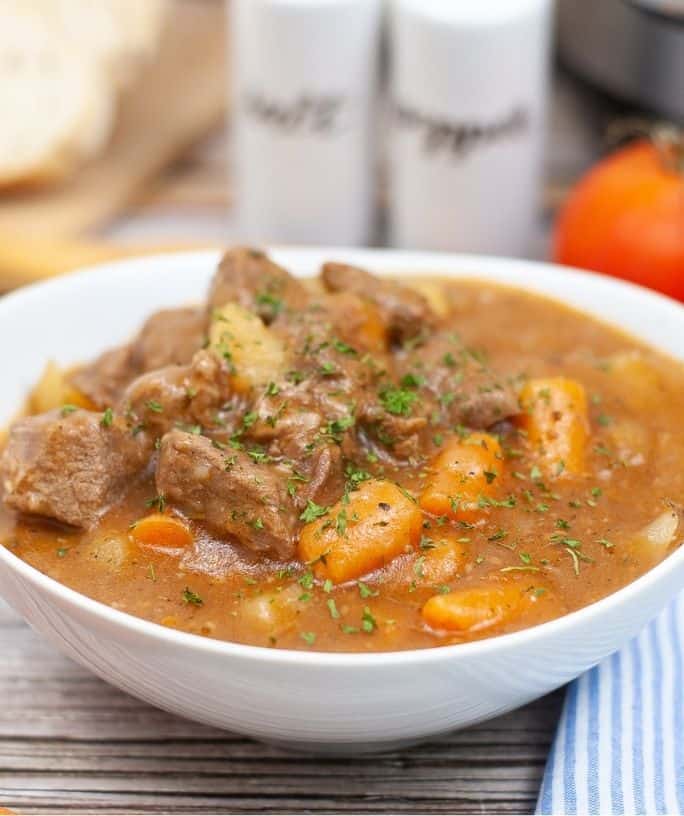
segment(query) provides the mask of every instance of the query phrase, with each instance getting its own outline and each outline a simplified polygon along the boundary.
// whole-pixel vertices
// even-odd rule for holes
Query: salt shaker
[[[552,0],[478,0],[474,2],[450,2],[446,0],[393,0],[390,18],[391,85],[389,226],[392,245],[405,248],[476,252],[520,256],[528,252],[537,212],[541,170]]]
[[[238,211],[241,231],[246,240],[258,242],[364,245],[371,236],[375,192],[374,107],[377,85],[377,66],[382,8],[380,0],[232,0],[234,103],[234,153]]]

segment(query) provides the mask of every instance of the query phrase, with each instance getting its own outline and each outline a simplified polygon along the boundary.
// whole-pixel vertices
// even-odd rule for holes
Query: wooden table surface
[[[560,691],[499,719],[403,752],[344,761],[297,756],[227,733],[200,726],[155,709],[112,688],[54,651],[0,601],[0,805],[25,813],[333,813],[337,812],[526,813],[533,811],[546,757],[562,702]],[[143,196],[109,232],[109,236],[129,243],[196,240],[228,243],[237,237],[230,204],[225,138],[219,132],[190,154]],[[617,107],[561,75],[555,81],[546,174],[545,211],[532,255],[544,257],[548,241],[549,215],[571,181],[600,153],[602,129]]]

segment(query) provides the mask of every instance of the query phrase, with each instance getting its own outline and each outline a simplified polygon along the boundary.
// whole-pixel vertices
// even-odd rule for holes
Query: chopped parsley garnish
[[[164,409],[162,405],[157,401],[152,399],[145,402],[145,407],[149,410],[155,413],[162,413]]]
[[[255,300],[256,304],[263,307],[267,307],[263,311],[267,312],[270,317],[274,318],[283,310],[283,301],[267,291],[266,292],[256,293]]]
[[[333,598],[329,598],[326,602],[331,618],[336,619],[340,619],[340,614],[337,608],[335,600]]]
[[[74,412],[78,410],[78,406],[68,403],[61,406],[60,412],[61,416],[65,417]]]
[[[314,577],[313,572],[307,571],[298,579],[298,583],[305,589],[311,589],[314,585]]]
[[[183,590],[182,597],[184,602],[196,606],[202,606],[204,602],[202,598],[188,587]]]
[[[56,550],[56,554],[58,558],[64,558],[70,549],[67,547],[61,547]]]
[[[300,515],[299,519],[307,523],[311,522],[325,515],[329,509],[327,506],[323,506],[316,504],[313,500],[309,499],[305,508]]]
[[[341,340],[337,339],[333,339],[331,344],[333,348],[342,354],[353,356],[358,354],[357,350],[348,344]]]
[[[363,582],[358,580],[358,586],[360,597],[364,599],[377,596],[379,594],[378,591],[373,589]]]
[[[146,506],[150,508],[155,508],[161,513],[163,513],[166,506],[166,499],[163,493],[161,493],[146,501]]]
[[[346,510],[342,509],[338,515],[336,520],[335,527],[337,534],[341,536],[345,535],[347,527],[347,515]]]
[[[425,382],[425,378],[421,375],[416,374],[412,373],[408,373],[403,376],[400,382],[401,386],[405,388],[418,388],[422,386]]]
[[[377,623],[368,606],[365,606],[363,612],[361,625],[364,632],[368,633],[372,633],[377,627]]]
[[[413,405],[419,397],[415,392],[404,388],[388,387],[381,390],[379,395],[381,403],[384,408],[388,413],[399,416],[409,416]]]
[[[351,414],[328,422],[324,429],[320,432],[322,436],[328,437],[333,441],[339,444],[342,441],[343,433],[355,425],[355,419]]]
[[[248,456],[252,459],[254,463],[259,464],[263,464],[267,463],[271,461],[271,457],[269,455],[262,451],[256,449],[254,450],[247,451]]]
[[[107,407],[103,413],[100,423],[101,426],[106,428],[110,427],[113,423],[114,415],[113,411],[111,407]]]
[[[316,639],[316,633],[309,631],[299,633],[301,638],[307,645],[311,646],[315,643]]]

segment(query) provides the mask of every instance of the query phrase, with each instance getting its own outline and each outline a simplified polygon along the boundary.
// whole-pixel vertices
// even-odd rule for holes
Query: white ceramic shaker
[[[374,116],[381,18],[381,0],[232,0],[234,103],[234,164],[239,224],[244,240],[268,243],[362,245],[370,240],[374,225],[375,183]]]
[[[541,173],[552,0],[391,0],[390,11],[391,86],[389,212],[390,242],[397,247],[523,256],[528,253],[537,215]]]

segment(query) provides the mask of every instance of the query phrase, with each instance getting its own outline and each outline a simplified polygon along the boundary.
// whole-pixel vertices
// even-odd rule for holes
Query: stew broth
[[[163,625],[219,639],[268,647],[365,652],[433,647],[513,631],[566,614],[614,592],[660,561],[679,542],[680,508],[684,498],[683,367],[612,328],[550,300],[520,291],[478,281],[418,280],[413,281],[437,315],[437,326],[458,332],[458,342],[503,375],[521,400],[526,383],[572,379],[585,389],[587,422],[581,466],[573,474],[564,460],[549,464],[547,446],[535,444],[534,416],[538,402],[523,404],[518,414],[501,417],[484,431],[499,442],[501,453],[493,470],[485,470],[484,493],[469,505],[459,493],[443,513],[430,512],[426,495],[442,451],[469,438],[469,429],[433,415],[420,432],[420,447],[403,458],[384,454],[366,430],[357,438],[353,465],[345,459],[346,493],[308,501],[298,512],[298,530],[309,524],[314,548],[325,535],[352,540],[360,520],[354,517],[360,491],[375,480],[401,485],[402,495],[419,512],[420,532],[382,565],[340,581],[331,580],[331,550],[303,564],[301,542],[291,556],[251,549],[212,527],[159,491],[152,463],[93,525],[80,529],[20,513],[0,502],[0,540],[23,560],[65,585],[112,607]],[[415,374],[404,374],[399,388],[383,391],[382,404],[408,419],[421,416],[421,343],[407,350],[405,341],[399,355],[414,355]],[[172,539],[147,545],[136,538],[136,523],[153,513],[176,517],[192,535],[188,547]],[[233,451],[248,450],[247,433],[217,445],[229,468]],[[534,399],[550,405],[555,396],[540,387]],[[266,462],[272,449],[262,442],[254,459]],[[332,440],[346,452],[339,427]],[[438,407],[449,398],[446,390],[437,396]],[[249,521],[257,529],[266,522],[258,517]],[[246,416],[247,403],[233,408]]]

